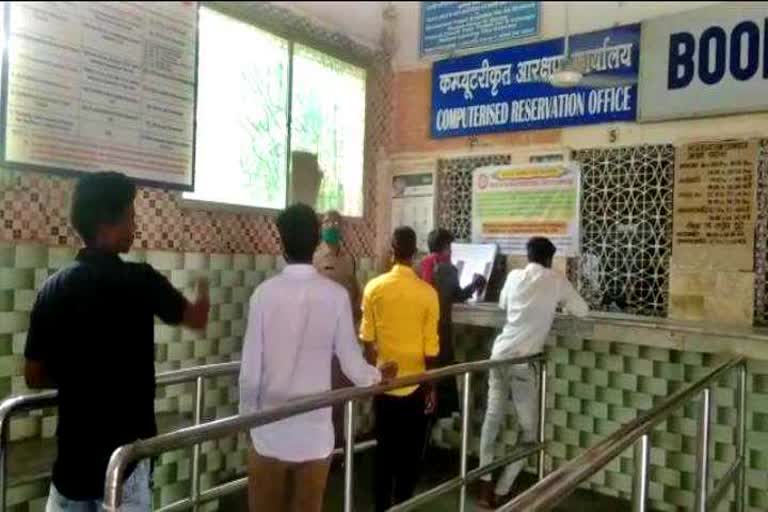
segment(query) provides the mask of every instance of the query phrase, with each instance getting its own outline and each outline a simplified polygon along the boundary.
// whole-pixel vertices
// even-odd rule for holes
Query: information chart
[[[580,182],[580,169],[576,163],[563,164],[534,164],[503,166],[491,166],[476,169],[473,174],[472,205],[472,242],[483,244],[493,243],[498,245],[501,252],[508,255],[526,255],[526,243],[532,236],[547,236],[557,248],[558,255],[569,257],[578,256],[580,246],[580,213],[579,204]]]
[[[434,177],[432,171],[423,173],[393,176],[392,186],[392,227],[409,226],[416,232],[419,251],[428,252],[427,239],[434,226]]]
[[[489,46],[539,35],[540,1],[498,1],[492,2],[470,1],[421,1],[421,56],[467,48]]]
[[[692,143],[681,146],[678,151],[675,179],[673,255],[677,265],[735,270],[752,270],[754,260],[753,251],[756,211],[757,142],[753,141],[734,140],[730,141]]]
[[[5,160],[9,163],[66,171],[93,172],[105,170],[120,171],[137,179],[189,188],[192,184],[196,72],[197,2],[10,2],[9,56],[5,138]]]
[[[488,283],[490,279],[493,266],[498,250],[497,244],[476,244],[452,243],[452,263],[458,269],[460,285],[463,288],[468,287],[473,281],[476,275],[482,275]],[[487,287],[480,292],[473,295],[468,302],[482,301],[485,295]]]

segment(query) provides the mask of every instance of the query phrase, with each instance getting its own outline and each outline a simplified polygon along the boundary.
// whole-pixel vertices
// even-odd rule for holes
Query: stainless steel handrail
[[[542,354],[532,356],[465,363],[395,380],[391,383],[364,388],[348,388],[306,397],[289,402],[284,405],[251,414],[233,416],[182,429],[120,447],[113,454],[109,463],[105,483],[105,509],[118,512],[122,496],[122,484],[127,465],[138,460],[158,455],[164,452],[196,445],[209,440],[235,434],[295,415],[339,404],[345,404],[346,414],[346,430],[350,430],[354,422],[352,402],[393,390],[463,375],[464,383],[462,391],[464,408],[462,414],[461,474],[458,483],[464,490],[468,482],[466,460],[468,454],[469,420],[470,408],[465,406],[469,403],[471,374],[503,366],[539,363],[540,394],[546,397],[546,363]],[[353,436],[348,435],[346,440],[345,489],[345,512],[352,512],[353,469]],[[180,505],[193,507],[212,496],[221,497],[221,486],[202,493]],[[241,479],[223,485],[235,490],[243,487],[245,482]],[[536,438],[543,441],[543,429]],[[543,416],[546,411],[542,410],[538,413]],[[401,505],[398,510],[409,508]],[[545,402],[540,395],[540,403]],[[543,464],[543,457],[538,460]],[[421,498],[417,496],[412,501]]]
[[[0,511],[5,511],[6,507],[7,485],[8,477],[7,473],[8,437],[10,421],[14,415],[24,411],[36,410],[57,406],[58,391],[53,390],[38,393],[16,396],[7,398],[0,403]],[[202,420],[204,392],[204,379],[238,374],[240,365],[239,361],[205,365],[158,373],[156,377],[156,385],[162,386],[186,383],[196,381],[194,420],[195,424],[200,424]],[[192,484],[193,494],[199,491],[199,460],[200,456],[199,447],[193,450],[193,479]]]
[[[699,423],[699,448],[697,456],[697,467],[696,512],[704,511],[715,507],[731,482],[736,481],[736,511],[743,512],[746,456],[746,392],[747,370],[745,357],[741,356],[732,359],[719,366],[708,375],[690,386],[675,393],[663,402],[639,417],[629,422],[578,457],[565,464],[522,494],[495,512],[550,510],[568,496],[582,483],[599,471],[638,440],[640,445],[636,451],[636,464],[633,506],[634,512],[645,512],[647,508],[647,495],[649,468],[649,433],[655,426],[664,421],[674,412],[699,394],[703,393]],[[737,456],[735,462],[717,485],[714,494],[707,491],[708,472],[708,437],[712,398],[711,388],[716,381],[738,366],[738,392]]]

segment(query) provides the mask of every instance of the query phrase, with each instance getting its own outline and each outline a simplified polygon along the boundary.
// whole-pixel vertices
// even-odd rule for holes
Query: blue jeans
[[[131,475],[125,482],[123,486],[122,504],[120,508],[121,512],[150,512],[152,508],[152,498],[150,484],[151,465],[149,460],[143,460],[137,466]],[[61,495],[52,482],[45,512],[104,512],[102,499],[81,501],[71,500]]]

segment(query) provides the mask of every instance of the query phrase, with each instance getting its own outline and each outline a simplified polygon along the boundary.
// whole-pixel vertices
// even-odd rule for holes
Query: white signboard
[[[765,91],[768,84],[768,21],[768,2],[726,2],[722,4],[646,21],[642,26],[642,50],[639,98],[639,120],[646,121],[699,117],[768,110],[768,96]]]
[[[189,188],[192,184],[196,70],[197,2],[10,2],[7,91],[3,158],[10,163],[33,168],[80,172],[119,171],[141,180]]]
[[[432,172],[426,172],[417,174],[398,175],[393,177],[392,186],[392,227],[409,226],[416,232],[419,251],[428,252],[427,243],[428,234],[434,227],[434,176]]]
[[[474,279],[475,275],[483,275],[488,282],[492,271],[495,258],[499,248],[494,244],[476,244],[452,243],[452,262],[459,272],[460,287],[464,288],[470,285]],[[483,299],[485,292],[485,287],[480,295],[476,294],[469,300],[472,302]]]

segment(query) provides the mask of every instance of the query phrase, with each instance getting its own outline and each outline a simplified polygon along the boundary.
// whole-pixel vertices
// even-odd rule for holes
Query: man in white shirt
[[[536,237],[529,240],[527,247],[529,264],[523,269],[512,270],[509,274],[500,295],[499,306],[507,312],[506,325],[494,342],[491,359],[499,359],[532,355],[542,351],[553,321],[557,307],[561,306],[572,314],[583,318],[588,312],[588,306],[571,284],[563,275],[550,269],[556,249],[548,238]],[[505,405],[511,393],[520,431],[518,442],[535,442],[538,416],[538,398],[536,373],[530,365],[513,366],[490,371],[487,409],[481,433],[480,452],[480,463],[482,467],[493,462],[495,442],[506,415]],[[481,492],[481,504],[493,508],[500,506],[509,493],[516,478],[526,462],[518,461],[507,466],[494,489],[489,475],[483,477]]]
[[[252,295],[243,351],[240,378],[240,412],[246,414],[282,405],[291,399],[331,390],[331,361],[334,354],[338,359],[342,370],[356,386],[369,386],[394,377],[398,366],[387,363],[379,370],[365,361],[354,330],[349,297],[345,289],[317,272],[312,265],[312,258],[319,242],[319,222],[312,208],[300,204],[289,207],[276,219],[288,265],[280,274],[259,286]],[[253,429],[250,436],[253,444],[249,454],[249,507],[252,512],[321,512],[334,437],[330,407],[292,417]]]

